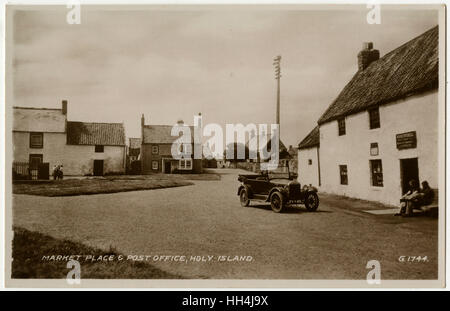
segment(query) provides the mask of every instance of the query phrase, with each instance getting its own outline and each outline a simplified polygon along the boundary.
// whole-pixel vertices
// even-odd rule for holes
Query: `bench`
[[[422,206],[417,209],[421,210],[423,214],[432,217],[438,217],[438,206],[439,208],[438,201],[439,203],[438,189],[432,189],[434,194],[432,203],[431,204]]]

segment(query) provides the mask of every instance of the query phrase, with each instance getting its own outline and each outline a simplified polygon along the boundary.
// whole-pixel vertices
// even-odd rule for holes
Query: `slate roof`
[[[334,120],[340,117],[363,111],[369,108],[384,104],[419,93],[438,88],[438,25],[421,35],[402,45],[384,56],[378,60],[371,63],[366,69],[358,71],[320,118],[317,123],[321,124]]]
[[[144,125],[143,132],[143,144],[171,144],[182,135],[180,132],[179,136],[172,136],[171,133],[173,126],[171,125]],[[191,132],[191,140],[193,143],[194,127],[192,126],[187,126],[185,127],[189,127]]]
[[[299,143],[298,148],[299,149],[306,149],[318,146],[320,145],[320,139],[319,126],[317,126]]]
[[[119,146],[125,146],[125,133],[123,123],[92,123],[67,121],[67,144],[72,145],[96,145]]]

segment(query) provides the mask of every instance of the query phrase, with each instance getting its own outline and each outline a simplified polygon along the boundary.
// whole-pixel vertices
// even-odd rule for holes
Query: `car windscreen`
[[[279,167],[273,170],[269,170],[268,173],[269,179],[277,179],[289,178],[289,171],[288,167]]]

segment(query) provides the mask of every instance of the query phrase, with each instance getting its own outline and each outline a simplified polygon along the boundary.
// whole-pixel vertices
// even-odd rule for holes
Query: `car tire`
[[[319,205],[319,200],[318,195],[314,192],[309,192],[306,196],[305,201],[305,205],[306,209],[310,212],[316,211]]]
[[[239,198],[240,196],[240,202],[242,207],[248,207],[250,203],[250,201],[248,197],[248,193],[247,189],[243,188],[240,192]]]
[[[285,208],[285,204],[284,199],[281,193],[279,192],[275,192],[271,195],[270,199],[271,207],[273,211],[277,213],[281,213]]]

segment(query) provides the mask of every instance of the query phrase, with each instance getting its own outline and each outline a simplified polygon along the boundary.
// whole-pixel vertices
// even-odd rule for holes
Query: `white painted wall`
[[[124,146],[104,146],[104,153],[95,153],[95,146],[85,145],[66,145],[65,157],[62,159],[64,168],[64,173],[67,175],[78,175],[93,174],[93,170],[94,160],[104,160],[104,173],[116,173],[121,172],[122,174],[125,170],[124,164],[125,148]]]
[[[310,185],[314,186],[318,188],[319,186],[318,162],[317,151],[317,146],[312,148],[304,149],[300,149],[298,152],[298,180],[302,186],[305,185]],[[309,166],[309,160],[312,160],[312,164]]]
[[[50,162],[50,169],[56,164],[60,164],[60,162],[64,157],[66,142],[66,133],[43,133],[43,148],[29,148],[29,139],[30,133],[26,132],[13,132],[13,157],[14,161],[19,162],[29,162],[29,154],[43,154],[43,162]]]
[[[50,170],[56,165],[63,164],[64,175],[84,175],[93,173],[93,163],[94,159],[104,160],[104,173],[119,172],[125,172],[124,164],[125,146],[104,146],[104,153],[95,153],[95,146],[85,145],[66,145],[66,133],[43,133],[44,142],[42,149],[33,148],[29,148],[29,133],[25,132],[13,132],[13,150],[14,161],[21,162],[29,162],[29,154],[43,154],[43,162],[49,162]]]
[[[346,135],[338,137],[338,128],[337,121],[326,123],[320,126],[320,143],[321,191],[397,205],[401,194],[400,159],[413,158],[417,156],[418,160],[420,181],[427,180],[432,188],[438,188],[438,99],[436,91],[401,100],[379,107],[381,128],[369,130],[369,116],[367,111],[346,117]],[[396,134],[403,133],[416,130],[417,140],[417,149],[398,150],[396,146]],[[380,187],[371,187],[370,165],[368,161],[372,159],[382,159],[384,186]],[[340,185],[339,164],[347,165],[348,171],[348,185]],[[379,147],[379,156],[370,156],[370,143],[377,142]]]

